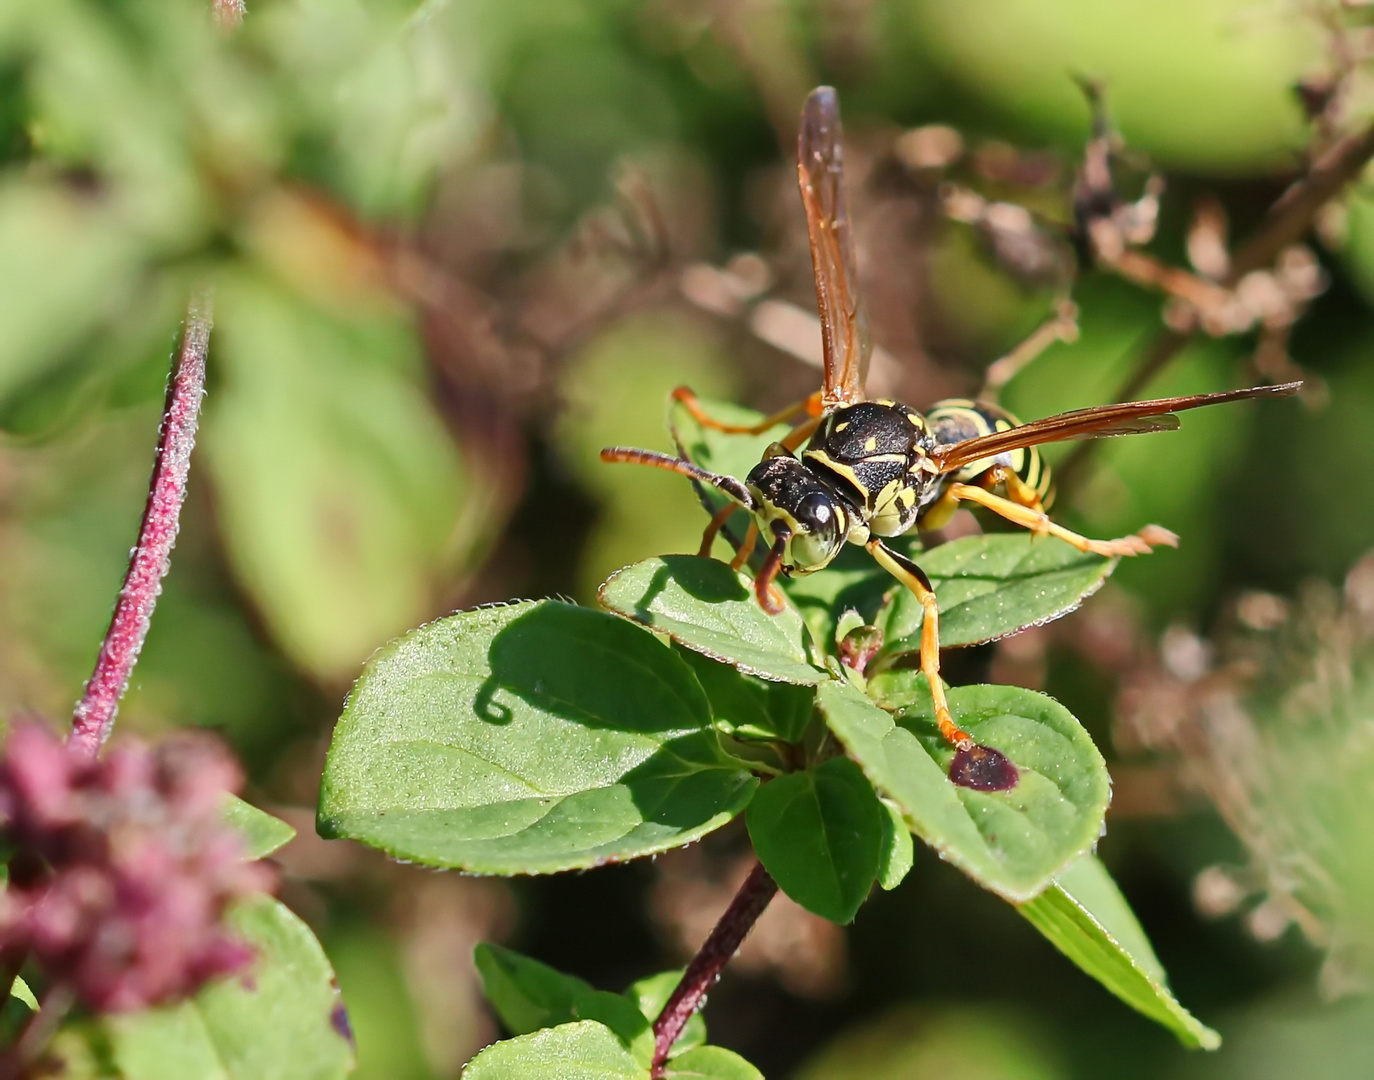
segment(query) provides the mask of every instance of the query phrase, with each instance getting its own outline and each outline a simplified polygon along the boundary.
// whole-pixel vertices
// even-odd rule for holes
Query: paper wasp
[[[737,507],[747,510],[753,519],[733,566],[743,566],[761,534],[769,548],[753,583],[759,604],[772,615],[783,609],[773,584],[778,575],[807,575],[829,566],[846,543],[862,544],[885,570],[913,592],[923,608],[920,666],[927,677],[941,734],[959,751],[954,767],[978,778],[970,785],[992,790],[1015,784],[1015,769],[998,752],[977,746],[952,717],[940,677],[938,606],[930,580],[915,562],[886,545],[883,539],[943,526],[960,502],[975,503],[1037,534],[1056,536],[1082,550],[1112,557],[1148,553],[1154,545],[1177,543],[1176,535],[1156,525],[1114,540],[1093,540],[1068,530],[1047,517],[1051,475],[1036,446],[1061,441],[1176,429],[1179,411],[1241,399],[1292,395],[1299,383],[1094,407],[1023,424],[996,406],[963,400],[939,402],[925,415],[897,402],[864,400],[864,381],[871,345],[856,291],[854,247],[843,185],[842,137],[836,92],[823,86],[811,93],[803,109],[798,146],[799,187],[807,221],[824,349],[824,385],[817,393],[751,427],[723,425],[706,414],[686,387],[673,394],[701,424],[718,430],[759,434],[784,421],[798,421],[790,433],[772,446],[744,480],[707,471],[682,458],[645,450],[611,446],[601,452],[602,461],[646,464],[678,473],[715,488],[731,501],[708,524],[701,551],[707,555],[714,536]]]

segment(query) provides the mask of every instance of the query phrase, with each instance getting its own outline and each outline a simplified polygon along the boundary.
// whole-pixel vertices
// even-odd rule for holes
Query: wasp
[[[811,92],[803,109],[798,145],[798,180],[807,223],[823,343],[823,388],[754,426],[725,425],[710,417],[687,387],[673,394],[703,426],[727,432],[759,434],[782,422],[796,422],[789,434],[773,444],[744,480],[710,472],[681,457],[621,446],[602,450],[602,461],[644,464],[672,471],[713,487],[731,501],[708,524],[700,551],[707,555],[716,533],[740,506],[750,513],[752,522],[732,566],[743,567],[761,535],[768,549],[753,582],[756,598],[765,611],[778,615],[785,603],[773,585],[779,575],[807,575],[826,568],[846,544],[858,544],[918,598],[923,610],[920,665],[927,677],[940,733],[960,754],[1000,758],[998,752],[977,746],[951,715],[940,676],[938,603],[930,581],[919,565],[883,541],[914,531],[941,528],[961,503],[976,504],[1036,534],[1055,536],[1083,551],[1110,557],[1142,555],[1159,545],[1177,545],[1175,534],[1154,524],[1130,536],[1105,541],[1084,537],[1051,520],[1047,512],[1052,496],[1051,473],[1036,447],[1053,442],[1177,429],[1179,411],[1231,401],[1293,395],[1300,382],[1081,409],[1024,424],[998,406],[967,400],[938,401],[925,415],[894,400],[865,400],[864,381],[872,345],[856,289],[854,245],[843,183],[842,136],[837,95],[829,86]],[[995,788],[1014,784],[1015,768],[1002,760],[1011,782],[974,785]]]

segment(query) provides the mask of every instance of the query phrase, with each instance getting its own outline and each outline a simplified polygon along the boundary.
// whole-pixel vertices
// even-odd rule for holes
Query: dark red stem
[[[204,388],[206,355],[212,320],[212,303],[208,291],[194,297],[189,307],[178,354],[170,377],[149,495],[135,548],[91,677],[74,712],[69,746],[73,752],[95,757],[113,727],[117,709],[143,645],[176,539]]]
[[[653,1077],[658,1078],[671,1049],[689,1020],[704,1004],[706,995],[715,983],[779,888],[760,862],[756,862],[728,907],[688,967],[654,1024],[655,1048],[651,1072]]]

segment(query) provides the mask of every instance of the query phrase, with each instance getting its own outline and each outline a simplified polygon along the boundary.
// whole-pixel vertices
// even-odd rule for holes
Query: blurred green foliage
[[[953,122],[966,138],[1055,147],[1071,167],[1088,124],[1069,72],[1102,78],[1126,141],[1171,173],[1159,250],[1179,262],[1190,195],[1217,191],[1241,229],[1280,191],[1308,137],[1292,84],[1330,66],[1326,32],[1306,6],[1211,0],[1101,4],[1085,0],[764,0],[733,6],[673,0],[257,0],[233,34],[211,21],[208,0],[8,0],[0,11],[0,702],[60,720],[81,690],[137,527],[165,371],[185,296],[203,279],[219,288],[209,399],[181,543],[123,721],[143,732],[191,722],[220,729],[245,759],[259,801],[313,806],[323,739],[362,660],[394,635],[458,606],[557,590],[587,601],[605,574],[634,559],[694,549],[703,515],[684,481],[648,470],[603,469],[594,452],[608,442],[667,447],[665,394],[676,384],[770,409],[814,387],[816,373],[662,287],[593,319],[559,318],[603,287],[597,254],[577,262],[555,304],[543,274],[628,160],[674,160],[673,189],[660,191],[677,259],[722,262],[746,247],[769,255],[780,296],[809,304],[788,155],[799,94],[822,79],[840,86],[859,171],[906,124]],[[1165,1078],[1361,1078],[1371,1071],[1367,1005],[1321,1006],[1308,991],[1319,958],[1295,936],[1261,946],[1231,922],[1202,923],[1187,897],[1199,869],[1243,856],[1208,808],[1188,801],[1112,827],[1102,850],[1188,1002],[1229,1040],[1221,1054],[1193,1061],[934,860],[921,855],[903,886],[867,905],[847,940],[851,980],[828,1001],[806,1000],[757,978],[721,984],[711,1031],[776,1077]],[[1292,593],[1309,574],[1335,581],[1374,543],[1373,204],[1363,190],[1324,226],[1332,286],[1293,335],[1292,357],[1329,390],[1325,411],[1282,403],[1186,417],[1181,432],[1111,443],[1061,513],[1072,526],[1112,535],[1155,520],[1180,532],[1184,546],[1124,565],[1114,582],[1151,634],[1176,621],[1208,629],[1243,589]],[[409,955],[442,920],[398,913],[396,872],[301,839],[284,850],[289,900],[321,931],[351,1005],[362,1076],[445,1078],[494,1031],[478,1013],[462,959],[451,963],[452,994],[420,993]],[[905,365],[913,405],[977,388],[979,370],[1036,322],[1047,298],[1006,278],[965,231],[931,234],[886,263],[873,291],[894,293],[936,343],[878,337]],[[448,912],[459,957],[484,933],[510,933],[604,990],[680,961],[643,929],[652,870],[642,867],[502,891],[498,901],[457,889]],[[1108,399],[1159,322],[1159,299],[1097,274],[1079,287],[1082,340],[1053,348],[1007,388],[1006,403],[1026,417]],[[1047,684],[1105,738],[1116,680],[1056,639],[1042,670]],[[1162,394],[1221,388],[1248,379],[1249,340],[1197,343],[1148,388]],[[879,241],[907,235],[868,186],[855,211]],[[470,1043],[439,1057],[417,1033],[447,1024]],[[920,300],[904,296],[907,269],[932,267]],[[472,343],[486,333],[519,346],[489,354]],[[803,1067],[818,1045],[852,1024],[857,1029]],[[910,1006],[858,1032],[899,998]],[[979,681],[986,649],[963,660]]]

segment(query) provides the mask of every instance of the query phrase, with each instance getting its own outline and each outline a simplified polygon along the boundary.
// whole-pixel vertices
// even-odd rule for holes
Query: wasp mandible
[[[790,434],[772,445],[744,480],[707,471],[678,456],[616,446],[601,451],[602,461],[644,464],[672,471],[716,488],[731,501],[708,524],[701,551],[707,555],[714,536],[738,506],[750,512],[751,524],[733,566],[743,566],[761,535],[769,548],[753,582],[758,601],[769,614],[779,614],[784,602],[772,584],[779,575],[806,575],[828,567],[846,543],[862,544],[880,565],[914,594],[923,608],[920,664],[928,680],[941,735],[961,752],[981,750],[953,719],[940,678],[938,604],[930,580],[916,563],[884,543],[884,539],[943,526],[961,502],[975,503],[1037,534],[1058,537],[1081,550],[1111,557],[1146,554],[1155,546],[1177,544],[1174,533],[1153,524],[1130,536],[1109,540],[1089,539],[1049,519],[1050,471],[1035,447],[1050,442],[1170,430],[1179,427],[1178,411],[1243,399],[1293,395],[1300,382],[1081,409],[1025,424],[994,405],[964,400],[941,401],[924,415],[898,401],[864,399],[864,379],[871,351],[867,323],[857,295],[854,246],[843,184],[842,133],[835,89],[821,86],[810,94],[803,109],[798,145],[798,182],[806,215],[824,349],[822,389],[752,427],[725,425],[708,416],[688,388],[673,393],[701,424],[720,431],[759,434],[782,422],[796,422]]]

